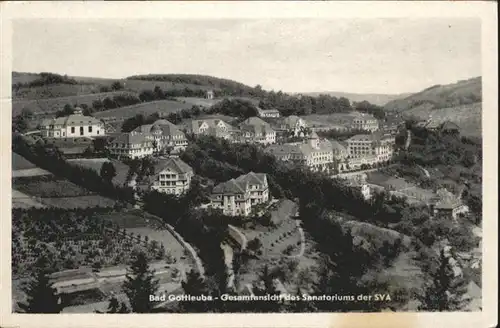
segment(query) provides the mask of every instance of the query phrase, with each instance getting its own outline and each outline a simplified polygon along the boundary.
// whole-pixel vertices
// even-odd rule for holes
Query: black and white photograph
[[[498,151],[484,148],[484,70],[481,17],[438,17],[312,17],[130,18],[20,18],[11,20],[11,152],[11,195],[10,285],[12,313],[88,314],[201,313],[304,313],[483,312],[483,235],[489,228],[483,215],[485,153]]]

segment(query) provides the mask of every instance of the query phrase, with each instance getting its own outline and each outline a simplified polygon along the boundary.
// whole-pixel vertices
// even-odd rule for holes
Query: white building
[[[234,131],[234,127],[233,127],[224,121],[220,119],[201,119],[197,120],[193,120],[183,125],[187,133],[192,133],[196,135],[208,135],[222,138],[227,139],[232,139],[232,132]]]
[[[266,110],[259,108],[258,109],[258,116],[262,118],[279,118],[280,116],[280,112],[276,109],[270,109]]]
[[[43,120],[40,126],[42,132],[42,136],[48,138],[78,138],[101,137],[106,135],[104,125],[104,123],[98,119],[90,116],[83,116],[80,111],[77,111],[73,114],[68,116],[51,119]]]
[[[257,143],[261,144],[268,145],[276,143],[276,132],[271,128],[270,124],[257,117],[251,117],[243,121],[240,125],[239,138],[238,138],[240,142]]]
[[[119,158],[124,157],[133,159],[138,158],[142,158],[147,156],[152,155],[155,150],[154,147],[154,140],[153,135],[149,134],[132,131],[128,133],[123,133],[113,140],[110,143],[108,147],[110,154]]]
[[[267,152],[273,155],[280,160],[293,162],[304,165],[314,171],[329,171],[334,161],[333,149],[331,141],[325,139],[321,140],[314,131],[308,138],[307,142],[297,143],[292,143],[280,145],[272,145],[266,148]]]
[[[234,216],[246,216],[250,214],[252,206],[257,204],[266,203],[269,199],[269,191],[266,174],[250,172],[246,175],[241,176],[236,179],[232,179],[216,186],[212,191],[211,204],[212,207],[221,209],[225,215]]]
[[[207,92],[206,90],[205,97],[206,99],[210,100],[214,99],[214,91],[212,90],[208,90]]]
[[[161,159],[155,164],[155,173],[146,180],[148,189],[168,194],[181,195],[189,190],[192,178],[194,174],[193,169],[187,164],[177,157],[169,157],[171,158]]]
[[[395,136],[388,134],[374,133],[372,134],[360,134],[352,137],[347,140],[349,158],[362,159],[364,158],[366,162],[373,163],[389,161],[393,156],[395,144]],[[375,156],[375,160],[371,159]]]
[[[363,113],[356,113],[352,121],[351,126],[352,129],[367,131],[373,132],[378,130],[379,128],[379,123],[377,119],[372,115]]]
[[[188,143],[187,139],[184,133],[180,129],[179,127],[172,123],[167,120],[162,120],[157,121],[152,124],[147,125],[143,125],[139,127],[134,130],[136,132],[148,134],[152,136],[155,141],[156,149],[158,151],[166,148],[171,147],[173,151],[177,152],[183,150],[187,147]]]

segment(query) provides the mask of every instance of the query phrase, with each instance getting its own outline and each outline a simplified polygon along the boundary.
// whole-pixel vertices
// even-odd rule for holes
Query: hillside
[[[411,95],[402,99],[398,99],[391,101],[384,106],[385,109],[389,111],[405,111],[422,106],[428,109],[433,109],[448,108],[476,103],[482,101],[482,92],[481,77],[477,77],[466,80],[459,81],[453,84],[441,85],[436,85],[428,88],[420,92]]]
[[[139,75],[127,77],[127,80],[135,80],[156,81],[169,82],[175,84],[189,84],[206,87],[215,90],[224,90],[232,94],[238,94],[242,95],[254,93],[254,88],[239,82],[233,80],[204,75],[188,74],[150,74],[148,75]]]
[[[408,110],[403,113],[403,117],[408,118],[415,118],[425,120],[432,116],[432,121],[439,123],[449,120],[455,122],[461,129],[461,134],[464,135],[481,137],[482,127],[482,102],[478,102],[476,103],[446,108],[434,109],[427,107],[421,106]]]
[[[315,92],[301,93],[304,95],[316,97],[320,95],[324,94],[339,98],[342,97],[349,99],[352,102],[356,102],[367,101],[375,105],[383,106],[390,102],[394,100],[399,99],[405,98],[411,95],[411,93],[397,94],[364,94],[341,92],[328,91],[324,92]]]

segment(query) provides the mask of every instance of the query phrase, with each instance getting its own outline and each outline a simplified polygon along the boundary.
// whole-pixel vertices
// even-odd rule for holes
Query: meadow
[[[24,100],[13,100],[12,105],[12,115],[15,116],[20,114],[23,108],[29,109],[34,113],[54,113],[59,110],[63,109],[66,104],[75,105],[73,106],[86,104],[85,105],[92,107],[92,102],[96,100],[102,100],[107,97],[112,97],[118,95],[130,94],[130,92],[122,91],[118,91],[114,92],[110,92],[90,94],[51,98],[46,99]]]
[[[187,109],[193,106],[189,104],[171,100],[161,100],[157,101],[143,103],[135,105],[118,108],[95,113],[93,117],[102,118],[108,118],[112,117],[117,118],[127,118],[132,117],[138,114],[141,114],[145,116],[148,116],[155,113],[161,113],[165,115],[179,111],[183,109]]]

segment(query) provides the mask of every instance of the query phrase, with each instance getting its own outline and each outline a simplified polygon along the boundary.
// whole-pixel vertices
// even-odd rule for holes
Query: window
[[[92,126],[89,126],[88,128],[88,132],[91,133],[92,133]]]
[[[84,127],[82,127],[84,126],[80,127],[80,135],[84,135]]]
[[[75,127],[71,127],[71,132],[72,134],[75,133]]]

